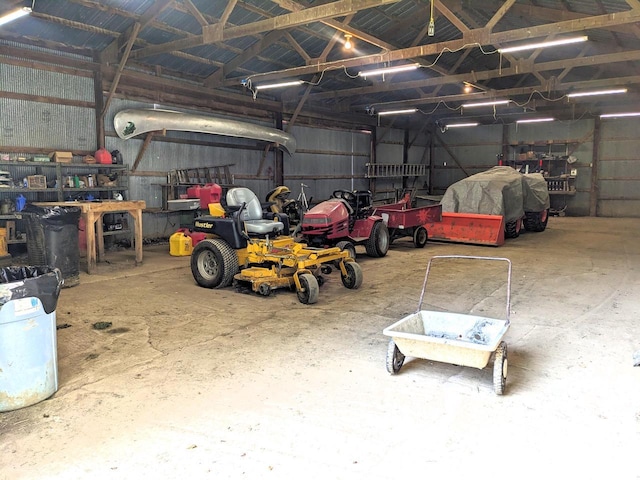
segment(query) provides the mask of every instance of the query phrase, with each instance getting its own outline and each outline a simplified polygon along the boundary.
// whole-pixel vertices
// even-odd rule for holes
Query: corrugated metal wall
[[[637,133],[640,129],[640,119],[631,117],[616,119],[603,119],[601,123],[601,141],[599,145],[598,174],[598,190],[597,215],[609,217],[640,217],[640,137]]]
[[[285,183],[293,193],[292,197],[296,197],[300,192],[302,182],[306,185],[305,190],[307,197],[313,197],[313,203],[329,198],[333,191],[340,189],[347,190],[369,190],[369,181],[365,178],[366,170],[366,163],[370,162],[371,137],[369,133],[358,131],[349,131],[334,129],[311,128],[300,126],[293,128],[291,132],[297,140],[297,149],[293,156],[289,157],[285,154],[283,171]]]

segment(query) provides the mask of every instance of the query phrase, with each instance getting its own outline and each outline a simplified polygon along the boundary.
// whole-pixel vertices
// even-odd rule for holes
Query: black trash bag
[[[78,228],[81,211],[79,207],[41,207],[31,204],[27,204],[22,212],[26,221],[28,261],[30,265],[46,265],[60,269],[66,288],[79,284],[79,251]]]
[[[44,311],[48,314],[56,310],[58,297],[63,283],[62,275],[59,269],[46,266],[12,266],[0,268],[0,306],[10,301],[23,298],[36,297],[41,301]]]

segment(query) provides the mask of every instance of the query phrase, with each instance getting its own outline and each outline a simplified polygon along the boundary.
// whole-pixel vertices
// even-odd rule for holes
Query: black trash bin
[[[79,284],[79,253],[78,228],[81,211],[79,207],[42,207],[31,204],[27,204],[21,212],[26,220],[27,248],[29,265],[47,265],[60,270],[64,283],[63,287],[71,287]]]

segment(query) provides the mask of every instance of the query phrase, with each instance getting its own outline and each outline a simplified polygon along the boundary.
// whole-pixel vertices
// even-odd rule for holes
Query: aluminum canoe
[[[127,109],[117,113],[114,118],[114,127],[118,136],[123,139],[128,139],[149,132],[167,130],[184,131],[206,133],[259,140],[276,144],[291,155],[296,151],[296,140],[292,135],[280,130],[251,123],[201,115],[189,114],[175,111],[154,109]]]

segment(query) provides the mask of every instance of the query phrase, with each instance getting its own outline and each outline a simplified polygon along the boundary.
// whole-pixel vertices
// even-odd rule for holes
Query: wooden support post
[[[408,154],[410,146],[409,145],[409,130],[405,128],[404,132],[403,145],[403,165],[406,165],[408,162]],[[408,178],[405,174],[402,178],[402,186],[403,190],[407,188],[407,180]],[[399,199],[396,200],[399,201]]]
[[[275,168],[274,177],[275,185],[284,185],[283,157],[283,153],[281,149],[274,149],[275,159]],[[275,115],[275,123],[277,129],[282,130],[283,126],[283,122],[282,113],[278,112]]]
[[[599,173],[598,172],[599,168],[598,164],[599,156],[599,147],[601,136],[601,122],[599,117],[596,117],[594,122],[593,139],[593,151],[591,175],[590,200],[590,216],[594,217],[598,214],[597,210],[598,204],[598,191],[599,187],[598,182]]]

